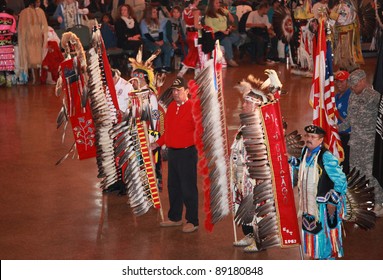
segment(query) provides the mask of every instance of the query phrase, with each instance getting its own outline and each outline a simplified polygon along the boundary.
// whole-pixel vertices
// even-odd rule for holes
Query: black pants
[[[267,29],[263,28],[252,28],[246,32],[250,40],[254,45],[255,46],[254,53],[252,56],[255,56],[256,60],[261,60],[265,59],[265,56],[267,47],[269,40],[269,36],[267,32]]]
[[[348,133],[341,133],[339,134],[344,152],[344,156],[345,154],[344,160],[341,164],[342,168],[343,166],[343,171],[346,175],[349,173],[350,169],[349,159],[350,155],[350,147],[348,144],[350,138],[350,134]]]
[[[168,214],[168,218],[173,221],[178,221],[182,219],[183,205],[185,205],[186,211],[185,217],[188,222],[196,226],[199,226],[198,213],[198,200],[197,177],[197,151],[194,145],[184,149],[168,149],[168,191],[170,208]]]

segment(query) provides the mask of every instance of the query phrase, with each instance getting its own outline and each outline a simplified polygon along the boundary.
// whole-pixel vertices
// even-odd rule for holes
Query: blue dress
[[[345,195],[347,187],[347,179],[340,166],[336,157],[327,150],[319,146],[312,151],[310,156],[306,156],[306,150],[305,148],[300,159],[290,161],[296,165],[300,165],[299,180],[298,184],[300,200],[300,210],[302,213],[302,228],[303,246],[305,254],[315,259],[332,259],[343,256],[342,233],[342,218],[344,218],[346,213],[345,200]],[[329,204],[336,205],[336,213],[331,217],[326,209]],[[308,182],[313,182],[314,186],[318,186],[313,190],[315,196],[307,190]],[[312,207],[304,207],[309,203]]]

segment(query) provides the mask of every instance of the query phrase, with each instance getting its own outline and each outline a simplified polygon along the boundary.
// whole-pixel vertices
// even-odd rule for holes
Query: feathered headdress
[[[132,64],[133,70],[133,71],[138,70],[140,70],[146,72],[148,76],[148,81],[149,81],[148,85],[156,94],[157,92],[155,80],[154,70],[152,66],[152,63],[157,57],[160,54],[161,50],[158,50],[153,53],[144,63],[142,59],[142,54],[143,50],[142,45],[141,45],[136,56],[136,58],[129,58],[130,63]]]
[[[265,69],[265,73],[269,77],[264,81],[259,79],[250,74],[247,78],[247,80],[243,80],[234,87],[242,94],[244,99],[248,97],[255,96],[263,102],[261,103],[265,103],[269,100],[273,100],[279,98],[282,85],[277,74],[275,70],[269,69]]]
[[[273,20],[273,27],[276,33],[278,38],[282,40],[285,43],[289,43],[292,38],[294,34],[293,20],[292,19],[290,10],[287,7],[281,6],[274,11]]]

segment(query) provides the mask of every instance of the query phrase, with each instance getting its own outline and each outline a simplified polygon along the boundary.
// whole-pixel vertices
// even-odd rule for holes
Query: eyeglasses
[[[323,138],[321,137],[317,137],[313,135],[309,134],[304,134],[304,137],[308,139],[317,140]]]

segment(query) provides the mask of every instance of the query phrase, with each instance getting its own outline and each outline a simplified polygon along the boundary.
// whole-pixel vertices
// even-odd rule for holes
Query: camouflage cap
[[[360,69],[358,69],[350,73],[350,75],[347,80],[348,82],[348,86],[353,87],[351,86],[355,86],[358,82],[364,78],[366,78],[366,74],[364,70]]]

